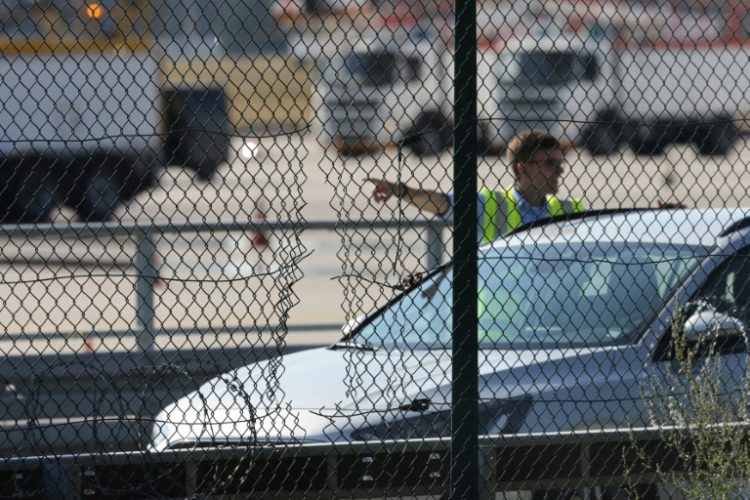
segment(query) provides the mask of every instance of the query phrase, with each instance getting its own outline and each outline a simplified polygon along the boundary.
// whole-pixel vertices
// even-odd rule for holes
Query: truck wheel
[[[39,171],[39,167],[32,164],[39,160],[33,160],[29,162],[23,160],[17,161],[2,159],[0,163],[0,174],[4,180],[4,184],[0,189],[0,223],[40,223],[49,222],[51,210],[55,205],[54,197],[55,189],[54,183],[50,176]]]
[[[166,120],[170,130],[166,140],[166,147],[168,154],[167,164],[180,165],[194,170],[201,179],[210,180],[219,165],[227,161],[230,145],[229,122],[226,100],[223,90],[219,88],[209,88],[205,89],[179,89],[165,93],[166,107]]]
[[[160,165],[160,161],[152,154],[146,152],[142,152],[136,156],[128,155],[111,162],[117,184],[119,197],[122,202],[128,201],[141,192],[145,190],[156,186],[158,183],[156,168]]]
[[[635,154],[653,156],[663,154],[668,141],[660,130],[651,130],[645,133],[634,132],[628,142],[629,146]]]
[[[92,168],[86,175],[78,179],[79,185],[75,187],[76,196],[72,197],[71,204],[81,220],[85,222],[103,222],[109,220],[121,202],[118,192],[119,181],[109,170],[102,168]]]
[[[704,126],[699,127],[698,132],[695,136],[695,144],[700,155],[727,155],[732,149],[738,134],[737,128],[732,121],[728,120],[715,123],[702,125]]]
[[[342,157],[358,157],[376,149],[374,140],[368,137],[353,138],[347,138],[337,137],[331,142],[338,154]]]
[[[413,126],[407,133],[407,140],[413,152],[418,156],[438,155],[451,146],[452,142],[453,132],[448,120],[439,112],[430,112],[422,115],[417,119]]]
[[[619,146],[618,141],[618,136],[616,132],[610,124],[599,123],[592,126],[585,130],[583,134],[583,146],[594,156],[610,155],[616,152]]]
[[[597,113],[595,121],[582,131],[582,144],[593,156],[606,155],[610,155],[616,152],[619,147],[622,136],[622,126],[615,125],[619,117],[616,112],[609,110],[602,110]]]

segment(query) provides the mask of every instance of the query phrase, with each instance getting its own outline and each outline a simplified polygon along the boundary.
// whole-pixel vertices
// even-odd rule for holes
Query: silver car
[[[645,401],[653,382],[663,380],[674,354],[671,321],[678,309],[685,312],[684,335],[692,343],[709,337],[720,340],[721,376],[726,387],[738,386],[744,379],[746,366],[743,325],[750,312],[750,209],[675,209],[591,212],[579,217],[524,228],[479,250],[478,297],[480,428],[484,435],[621,428],[650,423]],[[196,391],[169,405],[154,420],[151,445],[153,450],[233,444],[359,441],[446,436],[450,433],[451,383],[452,266],[448,264],[429,274],[377,312],[345,328],[344,338],[330,347],[310,350],[246,366],[209,380]]]

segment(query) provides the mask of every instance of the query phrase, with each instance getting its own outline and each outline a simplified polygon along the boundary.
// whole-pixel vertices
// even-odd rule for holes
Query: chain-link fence
[[[746,325],[750,317],[750,211],[746,114],[750,107],[750,4],[743,0],[633,0],[449,2],[176,0],[0,0],[0,298],[0,354],[0,497],[5,498],[491,498],[744,498],[750,496],[750,456],[745,435],[750,399]]]

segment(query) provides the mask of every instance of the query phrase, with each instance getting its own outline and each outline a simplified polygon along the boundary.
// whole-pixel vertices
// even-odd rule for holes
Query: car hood
[[[352,432],[359,428],[390,420],[450,409],[451,399],[451,352],[446,350],[370,351],[346,348],[319,348],[305,351],[249,365],[211,379],[198,389],[168,406],[156,416],[152,432],[152,447],[158,449],[182,447],[265,442],[328,442],[352,439]],[[603,375],[601,361],[587,362],[592,356],[606,357],[608,349],[573,349],[510,351],[480,350],[479,370],[481,398],[499,401],[533,396],[541,376],[546,377],[545,388],[580,382],[582,370],[587,366],[599,365],[595,371]],[[549,374],[560,373],[559,366],[567,366],[571,380],[563,376],[554,383],[548,379]],[[580,366],[581,370],[569,370],[573,363]]]

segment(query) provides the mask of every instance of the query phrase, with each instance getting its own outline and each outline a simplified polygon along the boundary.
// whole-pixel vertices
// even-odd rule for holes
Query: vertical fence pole
[[[476,26],[476,0],[456,0],[456,15],[454,69],[454,189],[455,195],[453,249],[454,260],[452,344],[453,348],[452,375],[451,456],[450,473],[450,498],[454,500],[479,498],[478,478],[479,474],[478,417],[477,262],[477,175],[477,120],[476,103],[477,99]]]
[[[155,244],[150,233],[145,230],[136,232],[137,249],[135,259],[136,283],[135,287],[136,298],[137,336],[137,344],[141,353],[149,354],[153,351],[155,334],[154,326],[155,318],[153,295],[153,284],[156,277],[156,269],[154,265],[155,251]]]

